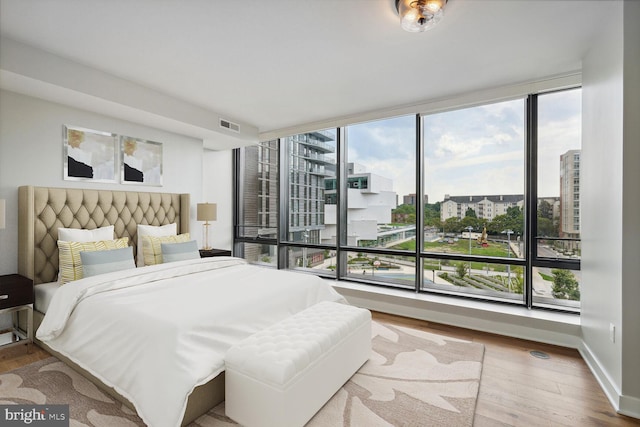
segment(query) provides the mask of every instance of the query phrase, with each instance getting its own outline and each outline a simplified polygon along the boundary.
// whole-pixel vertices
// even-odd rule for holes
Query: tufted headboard
[[[179,233],[189,232],[190,210],[190,194],[160,193],[43,187],[21,186],[19,190],[19,221],[18,266],[19,274],[33,279],[35,284],[51,282],[56,279],[58,272],[58,254],[57,243],[59,227],[91,229],[110,225],[114,225],[115,238],[128,237],[136,253],[137,235],[137,224],[163,225],[175,222]]]

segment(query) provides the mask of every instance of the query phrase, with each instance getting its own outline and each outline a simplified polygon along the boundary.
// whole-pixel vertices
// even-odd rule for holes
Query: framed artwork
[[[87,180],[97,182],[113,183],[117,181],[116,167],[117,163],[117,149],[118,135],[111,133],[64,125],[63,130],[63,179],[68,180]]]
[[[122,163],[121,166],[121,182],[125,184],[138,184],[154,186],[162,186],[162,177],[163,159],[162,143],[125,136],[120,136],[120,147]]]

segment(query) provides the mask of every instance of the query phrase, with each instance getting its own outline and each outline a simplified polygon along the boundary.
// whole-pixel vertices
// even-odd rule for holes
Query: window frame
[[[288,137],[276,138],[278,150],[278,223],[277,238],[249,237],[240,233],[242,217],[241,192],[244,185],[242,172],[245,160],[242,149],[234,149],[234,254],[240,255],[240,246],[244,243],[254,243],[275,245],[278,256],[277,269],[298,269],[288,265],[288,251],[292,248],[309,248],[333,251],[336,255],[335,274],[316,273],[305,269],[299,271],[331,279],[363,283],[373,286],[405,289],[388,283],[377,283],[371,279],[364,279],[348,276],[347,261],[348,253],[353,252],[381,255],[406,256],[415,258],[415,287],[413,291],[417,293],[433,293],[489,302],[522,305],[530,309],[541,309],[579,314],[580,310],[559,305],[537,303],[533,301],[533,276],[535,267],[556,268],[570,270],[581,270],[581,260],[569,258],[551,258],[540,256],[537,249],[539,240],[550,238],[538,235],[538,96],[559,91],[581,89],[578,84],[564,88],[514,97],[510,99],[523,98],[525,111],[524,172],[525,176],[524,195],[524,258],[504,257],[486,257],[466,254],[454,254],[423,251],[424,233],[416,232],[416,251],[353,246],[348,244],[347,233],[347,197],[349,185],[347,174],[347,151],[345,141],[347,124],[336,128],[336,173],[335,180],[336,202],[336,244],[307,243],[288,240],[288,234],[290,217],[289,194],[291,186],[289,179],[289,159],[291,155],[288,145],[284,142]],[[523,268],[524,285],[522,301],[486,296],[469,295],[424,288],[422,284],[425,274],[423,266],[425,261],[434,259],[518,266]],[[424,194],[424,153],[423,116],[431,113],[417,112],[415,116],[416,170],[416,195]],[[416,230],[424,230],[424,207],[422,203],[416,203]],[[454,110],[495,103],[502,100],[493,100],[447,109]],[[582,238],[553,238],[560,240],[580,241]]]

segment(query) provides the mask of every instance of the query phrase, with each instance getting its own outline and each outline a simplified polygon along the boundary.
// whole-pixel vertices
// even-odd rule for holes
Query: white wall
[[[210,225],[209,241],[211,246],[218,249],[231,249],[233,244],[233,196],[232,192],[233,182],[233,154],[232,150],[220,151],[213,151],[205,150],[202,158],[203,172],[203,202],[217,203],[217,220]]]
[[[112,189],[136,191],[190,193],[192,206],[191,221],[191,230],[193,237],[201,241],[201,226],[195,219],[195,204],[202,199],[202,162],[203,144],[201,140],[172,133],[26,96],[6,91],[0,91],[0,198],[6,199],[7,224],[5,230],[0,230],[0,274],[17,273],[17,238],[18,186],[26,185],[83,188]],[[62,125],[72,125],[92,129],[124,134],[163,143],[163,186],[159,187],[67,181],[63,180],[63,154]]]
[[[621,332],[622,342],[622,396],[620,404],[621,412],[640,417],[640,310],[638,306],[640,299],[640,264],[638,260],[640,253],[640,170],[640,27],[640,2],[626,0],[624,6],[624,85],[623,168],[622,255],[622,328]]]
[[[582,352],[613,404],[623,413],[640,418],[640,336],[638,332],[640,317],[637,305],[640,299],[638,255],[640,251],[639,211],[640,203],[638,184],[640,177],[638,164],[640,160],[639,135],[639,75],[638,32],[637,23],[640,19],[640,9],[636,1],[611,2],[612,19],[607,23],[583,61],[583,145],[581,161],[581,206],[582,248],[581,318],[583,338]],[[610,324],[615,326],[614,342],[610,338]]]

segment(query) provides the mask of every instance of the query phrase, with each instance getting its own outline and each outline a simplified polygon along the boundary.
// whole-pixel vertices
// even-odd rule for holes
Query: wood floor
[[[485,344],[484,361],[474,426],[478,427],[493,426],[640,426],[640,420],[616,414],[594,377],[576,350],[522,340],[375,312],[374,319],[384,322],[424,330],[430,332]],[[0,350],[0,374],[50,356],[43,350],[32,345],[29,353],[25,352],[25,347]],[[530,351],[541,351],[549,355],[550,359],[540,359],[531,355]]]

